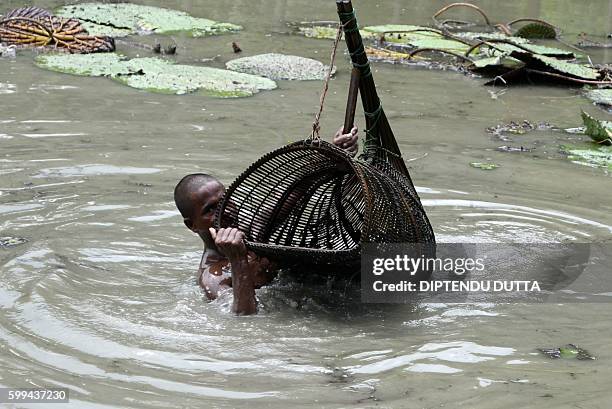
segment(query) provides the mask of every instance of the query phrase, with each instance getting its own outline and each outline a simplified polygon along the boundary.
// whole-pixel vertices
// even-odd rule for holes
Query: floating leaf
[[[554,57],[562,59],[572,59],[577,56],[572,52],[556,48],[532,44],[517,44],[525,49],[507,43],[493,42],[492,45],[492,50],[488,52],[495,55],[504,54],[508,55],[515,51],[518,52],[526,53],[525,48],[528,52],[549,57]]]
[[[581,114],[583,122],[586,128],[585,130],[585,134],[591,137],[596,143],[612,144],[612,122],[608,121],[598,120],[594,118],[587,113],[582,110]]]
[[[600,167],[612,169],[612,146],[600,146],[592,144],[587,146],[579,146],[565,145],[561,146],[561,151],[566,154],[568,159],[577,164],[592,167]]]
[[[154,32],[160,34],[167,34],[177,32],[187,32],[195,37],[235,31],[240,30],[240,26],[227,23],[220,23],[209,19],[192,17],[185,12],[163,8],[126,3],[109,4],[105,3],[84,3],[58,8],[56,15],[74,18],[93,24],[86,28],[99,35],[119,35],[125,32],[129,34],[147,33]]]
[[[391,50],[371,47],[366,46],[365,50],[370,61],[379,61],[396,63],[397,62],[402,62],[410,57],[408,53],[404,53]],[[419,58],[415,56],[414,59]]]
[[[250,74],[258,75],[275,80],[322,80],[326,78],[329,67],[316,60],[297,56],[270,53],[235,59],[226,63],[226,68],[233,71]],[[335,72],[335,66],[331,72]]]
[[[366,36],[379,38],[383,35],[386,42],[401,44],[414,48],[429,48],[460,52],[466,52],[470,45],[452,39],[445,36],[438,30],[422,26],[406,25],[394,25],[389,25],[370,26],[362,28],[362,33],[366,33]]]
[[[137,58],[128,60],[121,56],[113,53],[80,55],[76,54],[48,55],[39,56],[36,61],[37,65],[47,69],[76,75],[93,76],[107,76],[128,86],[153,92],[183,94],[196,91],[200,91],[212,96],[225,97],[235,97],[250,96],[261,90],[268,90],[276,88],[276,82],[266,78],[214,68],[174,64],[170,61],[158,58]]]
[[[612,109],[612,89],[592,89],[594,90],[589,90],[586,94],[587,97],[595,102],[596,104],[601,105],[609,109]]]
[[[552,359],[561,359],[559,358],[568,359],[589,360],[593,360],[597,359],[585,350],[573,344],[568,344],[562,347],[554,348],[539,348],[538,350],[548,357]]]
[[[476,168],[483,170],[493,170],[499,167],[499,165],[494,163],[473,162],[472,162],[470,164],[471,167]]]
[[[579,79],[590,80],[598,80],[600,77],[600,72],[596,69],[584,65],[571,63],[554,58],[541,55],[528,53],[523,51],[512,51],[511,56],[525,62],[528,68],[548,72],[558,73]]]
[[[314,25],[308,25],[306,26],[298,26],[297,31],[298,33],[310,38],[325,39],[335,39],[337,34],[337,27],[324,26]]]
[[[26,243],[28,240],[24,238],[7,236],[3,236],[5,237],[0,237],[0,248],[4,248],[13,247],[22,244]]]
[[[80,20],[82,26],[87,30],[90,35],[95,36],[123,37],[133,34],[133,32],[131,29],[121,28],[116,28],[111,26],[98,24],[91,22]]]
[[[534,39],[555,39],[557,35],[555,28],[549,25],[540,23],[534,22],[525,25],[515,32],[515,36],[520,37]]]
[[[440,31],[424,26],[410,25],[390,24],[385,25],[367,26],[362,28],[361,31],[365,32],[382,34],[383,33],[389,33],[406,34],[403,32],[412,31],[422,30],[435,31]]]
[[[519,37],[511,36],[506,35],[500,32],[485,33],[481,32],[460,32],[454,34],[455,36],[463,39],[472,41],[477,40],[502,40],[511,41],[512,43],[519,44],[530,43],[527,39]]]
[[[469,69],[475,72],[492,75],[498,75],[510,70],[523,66],[524,64],[518,60],[504,55],[498,55],[491,57],[487,57],[476,60],[469,66]]]

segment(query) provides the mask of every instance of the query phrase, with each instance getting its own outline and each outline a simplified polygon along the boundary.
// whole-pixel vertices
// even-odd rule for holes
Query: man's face
[[[225,189],[221,183],[215,181],[211,181],[201,186],[196,190],[192,192],[190,198],[193,204],[193,213],[190,218],[184,220],[186,226],[195,233],[202,234],[208,234],[209,228],[213,226],[214,215],[218,205],[224,193]]]

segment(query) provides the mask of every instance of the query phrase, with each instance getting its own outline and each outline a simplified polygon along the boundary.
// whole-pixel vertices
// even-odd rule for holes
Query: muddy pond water
[[[101,78],[78,77],[41,70],[34,65],[32,55],[23,52],[14,59],[0,58],[0,236],[24,237],[28,243],[0,249],[0,385],[14,387],[69,387],[72,408],[286,407],[479,408],[608,408],[612,397],[608,382],[612,377],[612,303],[517,304],[419,304],[384,307],[360,305],[358,289],[341,288],[325,281],[302,286],[285,279],[259,291],[262,313],[248,318],[231,315],[229,295],[208,303],[195,281],[202,243],[184,227],[172,201],[172,188],[185,173],[211,172],[227,183],[264,152],[306,136],[318,103],[322,82],[279,82],[279,89],[240,99],[217,99],[195,94],[179,96],[147,93]],[[612,233],[611,177],[606,170],[574,164],[559,153],[559,146],[574,137],[552,130],[535,131],[504,141],[484,131],[487,127],[513,120],[544,121],[561,128],[580,126],[580,107],[604,119],[607,115],[574,89],[546,86],[524,86],[504,89],[484,87],[484,80],[452,72],[374,64],[374,76],[385,108],[439,241],[609,241]],[[274,51],[329,61],[330,42],[286,34],[288,21],[336,20],[334,1],[175,1],[139,2],[180,9],[195,15],[244,25],[242,33],[207,38],[157,37],[160,41],[178,43],[177,61],[221,67],[233,57],[231,41],[238,41],[245,55]],[[504,2],[478,1],[496,22],[522,17],[540,17],[564,28],[569,40],[583,31],[599,35],[612,32],[612,1],[525,1]],[[425,25],[443,2],[419,1],[354,1],[362,24],[404,23]],[[342,121],[350,70],[347,56],[341,55],[323,115],[322,132],[330,136]],[[574,342],[599,358],[595,361],[553,360],[538,353],[537,348],[558,346]],[[496,148],[508,144],[536,149],[521,153],[500,152]],[[470,167],[470,162],[494,162],[501,166],[491,172]],[[612,49],[592,53],[594,62],[612,62]],[[2,0],[0,14],[23,3]],[[34,3],[51,9],[65,3],[46,0]],[[124,53],[148,55],[143,49],[121,48]],[[363,115],[358,111],[358,125],[363,128]]]

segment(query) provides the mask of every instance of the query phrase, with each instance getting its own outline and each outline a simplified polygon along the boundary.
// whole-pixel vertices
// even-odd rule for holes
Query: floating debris
[[[581,48],[612,48],[612,42],[607,41],[602,43],[600,40],[596,40],[588,37],[586,33],[580,33],[579,40],[576,45]],[[609,35],[607,38],[610,39]]]
[[[518,153],[531,152],[535,149],[531,148],[526,148],[522,146],[518,147],[508,146],[501,146],[495,149],[498,151],[514,153]]]
[[[0,237],[0,248],[5,248],[14,247],[28,242],[28,240],[24,238],[19,237],[3,236],[5,237]]]
[[[0,43],[0,58],[3,57],[7,57],[14,58],[16,55],[16,46],[14,45],[8,46],[4,46]]]
[[[612,121],[607,121],[599,120],[594,118],[587,113],[581,110],[582,119],[585,126],[585,134],[592,138],[596,143],[608,145],[612,145]]]
[[[155,57],[127,59],[115,53],[108,54],[68,55],[46,55],[36,58],[36,65],[46,69],[75,75],[90,76],[106,76],[131,87],[153,92],[173,94],[184,94],[197,91],[216,97],[241,97],[250,96],[262,90],[276,89],[276,83],[269,79],[253,75],[215,68],[175,64],[170,61]]]
[[[494,163],[476,162],[471,162],[470,165],[471,167],[476,168],[483,170],[493,170],[499,167],[499,165]]]
[[[323,80],[327,75],[329,67],[316,60],[297,56],[270,53],[241,58],[230,61],[226,63],[226,68],[233,71],[261,76],[275,80]],[[331,71],[335,73],[335,66]]]
[[[493,127],[486,128],[486,132],[500,137],[505,134],[518,135],[522,135],[535,130],[548,130],[553,128],[552,125],[547,122],[534,123],[524,119],[521,123],[513,121],[506,124],[499,124]]]
[[[87,24],[87,29],[92,33],[114,36],[124,36],[132,34],[138,34],[142,35],[154,33],[159,34],[169,34],[177,32],[185,32],[194,37],[213,35],[241,30],[240,26],[228,23],[223,23],[203,18],[194,17],[185,12],[163,8],[126,3],[109,4],[105,3],[84,3],[58,8],[57,15],[78,19]]]
[[[597,104],[610,111],[612,111],[612,89],[594,89],[587,91],[586,96]]]
[[[573,344],[568,344],[562,347],[554,348],[538,348],[538,350],[548,357],[552,359],[558,359],[562,358],[567,359],[589,360],[593,360],[597,359],[585,350]]]

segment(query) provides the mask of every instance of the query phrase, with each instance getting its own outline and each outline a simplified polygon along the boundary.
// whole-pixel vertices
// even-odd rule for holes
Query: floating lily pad
[[[561,59],[572,59],[577,56],[572,52],[556,48],[534,44],[514,43],[524,48],[524,49],[517,47],[511,44],[495,42],[490,44],[494,46],[489,52],[489,54],[498,55],[501,53],[503,55],[508,55],[515,51],[517,52],[526,53],[525,49],[531,53],[549,57],[553,57]]]
[[[159,58],[137,58],[129,60],[122,56],[112,53],[83,55],[77,54],[45,55],[37,57],[36,62],[40,67],[54,71],[77,75],[92,76],[106,76],[116,80],[128,86],[153,92],[177,94],[183,94],[198,91],[214,96],[223,97],[237,97],[250,96],[261,90],[268,90],[276,88],[276,83],[269,79],[247,74],[214,68],[175,64],[170,61]]]
[[[410,57],[408,53],[404,53],[396,51],[381,48],[367,47],[366,45],[365,50],[370,61],[375,61],[390,62],[395,63],[404,61]]]
[[[592,90],[589,90],[586,94],[587,97],[595,102],[596,104],[601,105],[608,109],[612,109],[612,89],[596,89]]]
[[[585,350],[573,344],[568,344],[562,347],[554,348],[539,348],[538,350],[548,357],[552,359],[568,359],[589,360],[593,360],[597,359]]]
[[[476,168],[483,170],[493,170],[499,167],[499,165],[494,163],[473,162],[472,162],[470,164],[471,167]]]
[[[491,75],[497,75],[520,67],[525,64],[520,61],[505,55],[498,55],[496,56],[482,58],[474,61],[468,68],[473,71],[479,73]]]
[[[534,22],[525,25],[515,32],[515,36],[520,37],[534,39],[555,39],[557,35],[555,28],[549,25],[540,23]]]
[[[362,29],[363,32],[376,33],[380,34],[385,33],[392,33],[403,34],[409,31],[425,30],[432,31],[430,30],[437,31],[437,30],[428,27],[422,26],[412,25],[388,24],[387,25],[367,26]]]
[[[593,144],[586,146],[581,146],[565,145],[561,146],[561,151],[566,154],[568,159],[574,163],[586,166],[599,168],[597,167],[612,169],[612,146],[601,146]]]
[[[431,48],[450,51],[463,52],[467,51],[469,45],[463,43],[446,37],[439,31],[428,27],[408,25],[382,25],[378,26],[370,26],[362,28],[362,32],[372,37],[379,38],[384,35],[385,42],[401,44],[414,48]]]
[[[519,37],[511,36],[506,35],[500,32],[482,33],[484,32],[461,32],[453,34],[457,37],[462,38],[468,40],[503,40],[510,41],[516,44],[520,44],[529,43],[527,39]]]
[[[612,122],[610,121],[597,120],[582,110],[581,114],[583,122],[585,126],[585,134],[591,137],[595,142],[599,143],[608,144],[612,144]]]
[[[241,27],[233,24],[217,22],[209,19],[193,17],[185,12],[163,8],[126,3],[109,4],[105,3],[83,3],[59,8],[55,13],[60,16],[75,18],[90,23],[86,28],[97,35],[119,35],[123,33],[132,34],[143,34],[147,33],[168,34],[178,32],[186,32],[195,37],[206,35],[211,35],[240,30]]]
[[[306,25],[304,26],[297,26],[297,32],[302,35],[309,38],[326,39],[335,39],[337,34],[337,27],[332,27],[327,25],[323,26],[319,25]]]
[[[24,238],[7,236],[3,236],[5,237],[0,237],[0,248],[7,248],[16,246],[22,244],[26,243],[28,240]]]
[[[536,69],[541,71],[557,73],[579,79],[592,80],[598,80],[600,76],[600,72],[596,69],[584,65],[571,63],[554,58],[542,55],[529,53],[522,51],[512,51],[511,56],[525,62],[528,68]]]
[[[297,56],[270,53],[235,59],[226,63],[226,68],[233,71],[261,76],[276,80],[322,80],[326,78],[329,67],[316,60]],[[331,71],[335,73],[335,66]]]
[[[96,36],[122,37],[125,37],[129,35],[133,34],[133,30],[124,28],[116,28],[111,26],[98,24],[91,22],[80,20],[81,24],[87,31],[89,35]]]

